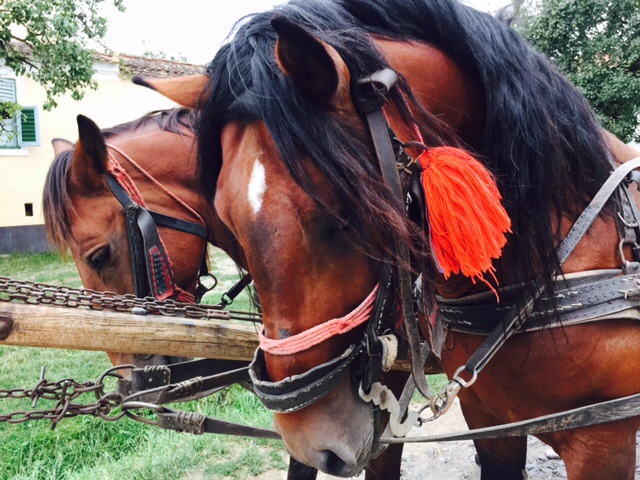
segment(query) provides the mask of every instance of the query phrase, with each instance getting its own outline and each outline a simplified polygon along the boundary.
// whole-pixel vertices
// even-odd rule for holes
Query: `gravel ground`
[[[480,478],[480,468],[475,462],[475,449],[471,441],[460,441],[425,444],[408,444],[404,447],[401,479],[406,480],[475,480]],[[526,468],[529,480],[555,480],[566,479],[566,471],[563,463],[556,453],[549,447],[533,437],[529,437]],[[448,413],[437,421],[427,425],[420,431],[411,432],[416,435],[424,435],[448,433],[467,429],[459,405],[454,405]],[[259,476],[258,480],[286,480],[286,472],[272,471]],[[636,449],[637,466],[636,471],[636,478],[640,480],[640,435],[639,433]],[[339,478],[319,473],[318,480],[332,480]],[[364,473],[354,478],[364,480]]]

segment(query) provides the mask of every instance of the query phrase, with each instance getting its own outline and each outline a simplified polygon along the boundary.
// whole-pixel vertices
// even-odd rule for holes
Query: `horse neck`
[[[400,41],[377,38],[374,42],[392,68],[406,79],[417,99],[427,111],[451,127],[464,143],[472,147],[478,146],[482,135],[485,116],[485,100],[481,86],[466,73],[442,51],[426,43],[411,41]],[[393,127],[399,131],[395,133],[408,135],[407,140],[417,140],[413,135],[413,128],[391,123]]]

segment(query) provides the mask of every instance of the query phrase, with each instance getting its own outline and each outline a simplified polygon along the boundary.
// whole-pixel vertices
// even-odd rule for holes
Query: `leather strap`
[[[254,359],[249,368],[250,377],[254,387],[254,391],[266,408],[281,413],[285,413],[297,411],[311,404],[321,398],[337,385],[353,361],[365,348],[360,344],[353,344],[340,356],[309,370],[302,374],[288,377],[278,382],[271,382],[268,377],[263,350],[257,349]]]
[[[594,271],[587,275],[570,276],[558,278],[555,283],[552,296],[546,295],[536,301],[525,323],[519,328],[518,333],[596,321],[600,318],[632,309],[637,309],[640,304],[640,264],[633,262],[626,267],[630,274],[623,274],[623,270],[614,270]],[[489,303],[494,295],[492,292],[473,295],[466,299],[448,299],[438,298],[440,320],[450,329],[465,333],[487,335],[501,320],[507,311],[516,309],[516,301],[510,299],[517,298],[522,294],[524,286],[506,287],[500,290],[501,303]]]
[[[168,256],[160,239],[155,223],[147,210],[138,206],[136,213],[136,221],[142,237],[144,258],[146,265],[151,295],[158,300],[165,300],[172,297],[177,294],[177,291],[170,262]]]
[[[107,183],[114,195],[124,208],[130,247],[132,271],[136,296],[143,297],[150,295],[160,300],[171,298],[177,295],[178,289],[174,281],[170,260],[157,231],[157,224],[198,236],[207,239],[206,228],[199,224],[171,217],[148,210],[134,202],[124,188],[112,174],[108,173],[106,177]],[[206,255],[203,263],[206,269]]]
[[[399,203],[398,208],[405,209],[401,201],[404,197],[396,164],[396,158],[389,132],[389,127],[382,108],[386,100],[386,94],[395,84],[397,78],[395,72],[385,69],[375,73],[370,77],[358,81],[358,94],[354,98],[355,105],[359,112],[364,115],[368,125],[383,179]],[[425,361],[421,353],[420,340],[416,314],[413,303],[411,274],[405,266],[410,264],[410,254],[408,246],[402,242],[396,242],[397,253],[400,265],[397,269],[399,291],[401,298],[402,314],[404,318],[404,325],[411,358],[411,368],[416,387],[422,395],[428,398],[430,393],[423,370]]]
[[[244,289],[250,285],[253,280],[250,274],[244,274],[230,289],[221,296],[221,300],[219,304],[222,308],[226,307],[232,304],[235,299]]]
[[[481,371],[500,348],[517,330],[530,314],[535,300],[543,293],[545,286],[541,275],[531,285],[528,292],[518,304],[517,310],[507,313],[503,321],[494,329],[486,340],[471,357],[463,368],[474,376]],[[625,163],[616,169],[603,185],[576,221],[567,235],[558,248],[557,253],[559,264],[562,265],[567,259],[598,216],[611,196],[632,170],[640,167],[640,156]]]
[[[201,224],[176,218],[172,217],[151,210],[147,210],[157,225],[197,236],[206,240],[207,238],[207,229]]]
[[[488,439],[508,437],[518,437],[567,430],[616,421],[639,416],[640,409],[640,394],[633,395],[544,416],[538,417],[528,420],[444,435],[422,436],[397,438],[393,437],[381,437],[381,443],[419,443],[466,440]]]

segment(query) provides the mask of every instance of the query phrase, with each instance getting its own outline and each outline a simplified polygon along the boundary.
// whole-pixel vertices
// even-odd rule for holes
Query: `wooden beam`
[[[0,346],[5,345],[128,353],[157,354],[161,355],[251,361],[259,343],[257,333],[259,325],[239,324],[221,320],[200,320],[152,315],[138,315],[101,310],[79,309],[0,302]],[[441,367],[432,359],[428,360],[424,373],[442,373]],[[399,361],[393,366],[394,370],[410,370],[409,361]]]
[[[6,345],[132,353],[137,353],[236,360],[251,360],[258,345],[257,326],[232,323],[228,321],[199,320],[151,315],[137,315],[116,312],[42,306],[0,302],[0,333],[4,324],[11,323],[10,330],[0,345]]]

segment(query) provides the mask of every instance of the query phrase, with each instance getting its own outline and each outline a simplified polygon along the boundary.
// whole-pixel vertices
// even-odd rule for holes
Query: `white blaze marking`
[[[262,206],[264,192],[266,191],[266,176],[264,167],[260,161],[257,158],[254,163],[248,187],[248,200],[253,210],[254,214],[258,214]]]

